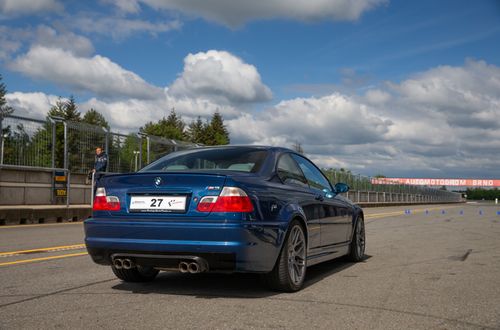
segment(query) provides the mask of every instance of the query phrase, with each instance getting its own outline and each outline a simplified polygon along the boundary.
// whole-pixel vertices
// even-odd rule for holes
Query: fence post
[[[142,167],[142,162],[143,146],[143,139],[144,135],[140,134],[139,133],[140,139],[139,156],[139,162],[138,162],[139,164],[138,169],[141,169]]]
[[[56,139],[56,122],[52,119],[49,116],[50,123],[51,121],[52,131],[52,138],[51,157],[51,165],[54,169],[56,167],[55,164],[55,157]]]
[[[70,195],[71,187],[70,178],[70,174],[71,174],[69,170],[67,170],[66,173],[67,177],[66,178],[66,207],[69,208],[70,202]]]
[[[68,150],[67,131],[67,125],[66,121],[63,121],[64,131],[64,158],[63,167],[64,169],[68,169],[68,156],[67,154]]]
[[[105,131],[105,151],[109,158],[109,136],[110,130],[108,129],[109,128],[103,127]]]
[[[4,145],[3,128],[3,115],[0,114],[0,165],[4,164],[3,163],[4,155]]]
[[[148,136],[146,136],[147,152],[147,163],[148,165],[151,161],[150,160],[150,137]]]

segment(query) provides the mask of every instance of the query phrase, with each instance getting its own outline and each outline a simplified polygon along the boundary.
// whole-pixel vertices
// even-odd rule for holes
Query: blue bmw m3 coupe
[[[125,281],[139,282],[153,280],[161,270],[189,273],[212,272],[259,272],[271,288],[289,292],[299,290],[303,285],[307,267],[328,260],[346,255],[353,261],[363,260],[365,248],[365,230],[362,209],[341,195],[350,189],[346,184],[338,183],[333,186],[317,167],[302,155],[286,148],[253,146],[220,146],[194,149],[172,153],[152,163],[136,173],[104,176],[98,180],[93,207],[93,216],[85,221],[85,241],[88,251],[94,262],[110,266],[117,277]]]

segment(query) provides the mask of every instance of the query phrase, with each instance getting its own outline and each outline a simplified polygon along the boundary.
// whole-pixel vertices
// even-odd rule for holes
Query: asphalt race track
[[[0,329],[92,328],[253,329],[406,329],[500,329],[500,213],[500,205],[487,204],[463,204],[436,206],[416,206],[405,212],[410,207],[366,208],[367,260],[356,265],[340,260],[318,265],[308,269],[306,286],[302,291],[292,294],[267,291],[260,283],[258,276],[245,274],[199,274],[161,273],[155,282],[144,284],[126,284],[116,279],[109,268],[93,264],[84,249],[82,223],[12,226],[0,226]]]

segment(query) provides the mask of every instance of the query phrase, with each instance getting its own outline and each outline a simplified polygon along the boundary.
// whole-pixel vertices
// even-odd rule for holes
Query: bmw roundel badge
[[[162,181],[161,177],[156,177],[154,180],[154,184],[157,186],[161,186],[159,185],[163,182]]]

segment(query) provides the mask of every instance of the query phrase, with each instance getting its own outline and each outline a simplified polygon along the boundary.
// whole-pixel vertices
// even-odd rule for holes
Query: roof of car
[[[219,145],[215,146],[202,146],[194,149],[220,149],[241,148],[245,148],[260,149],[274,151],[289,151],[294,152],[294,151],[288,148],[275,146],[255,145]]]

